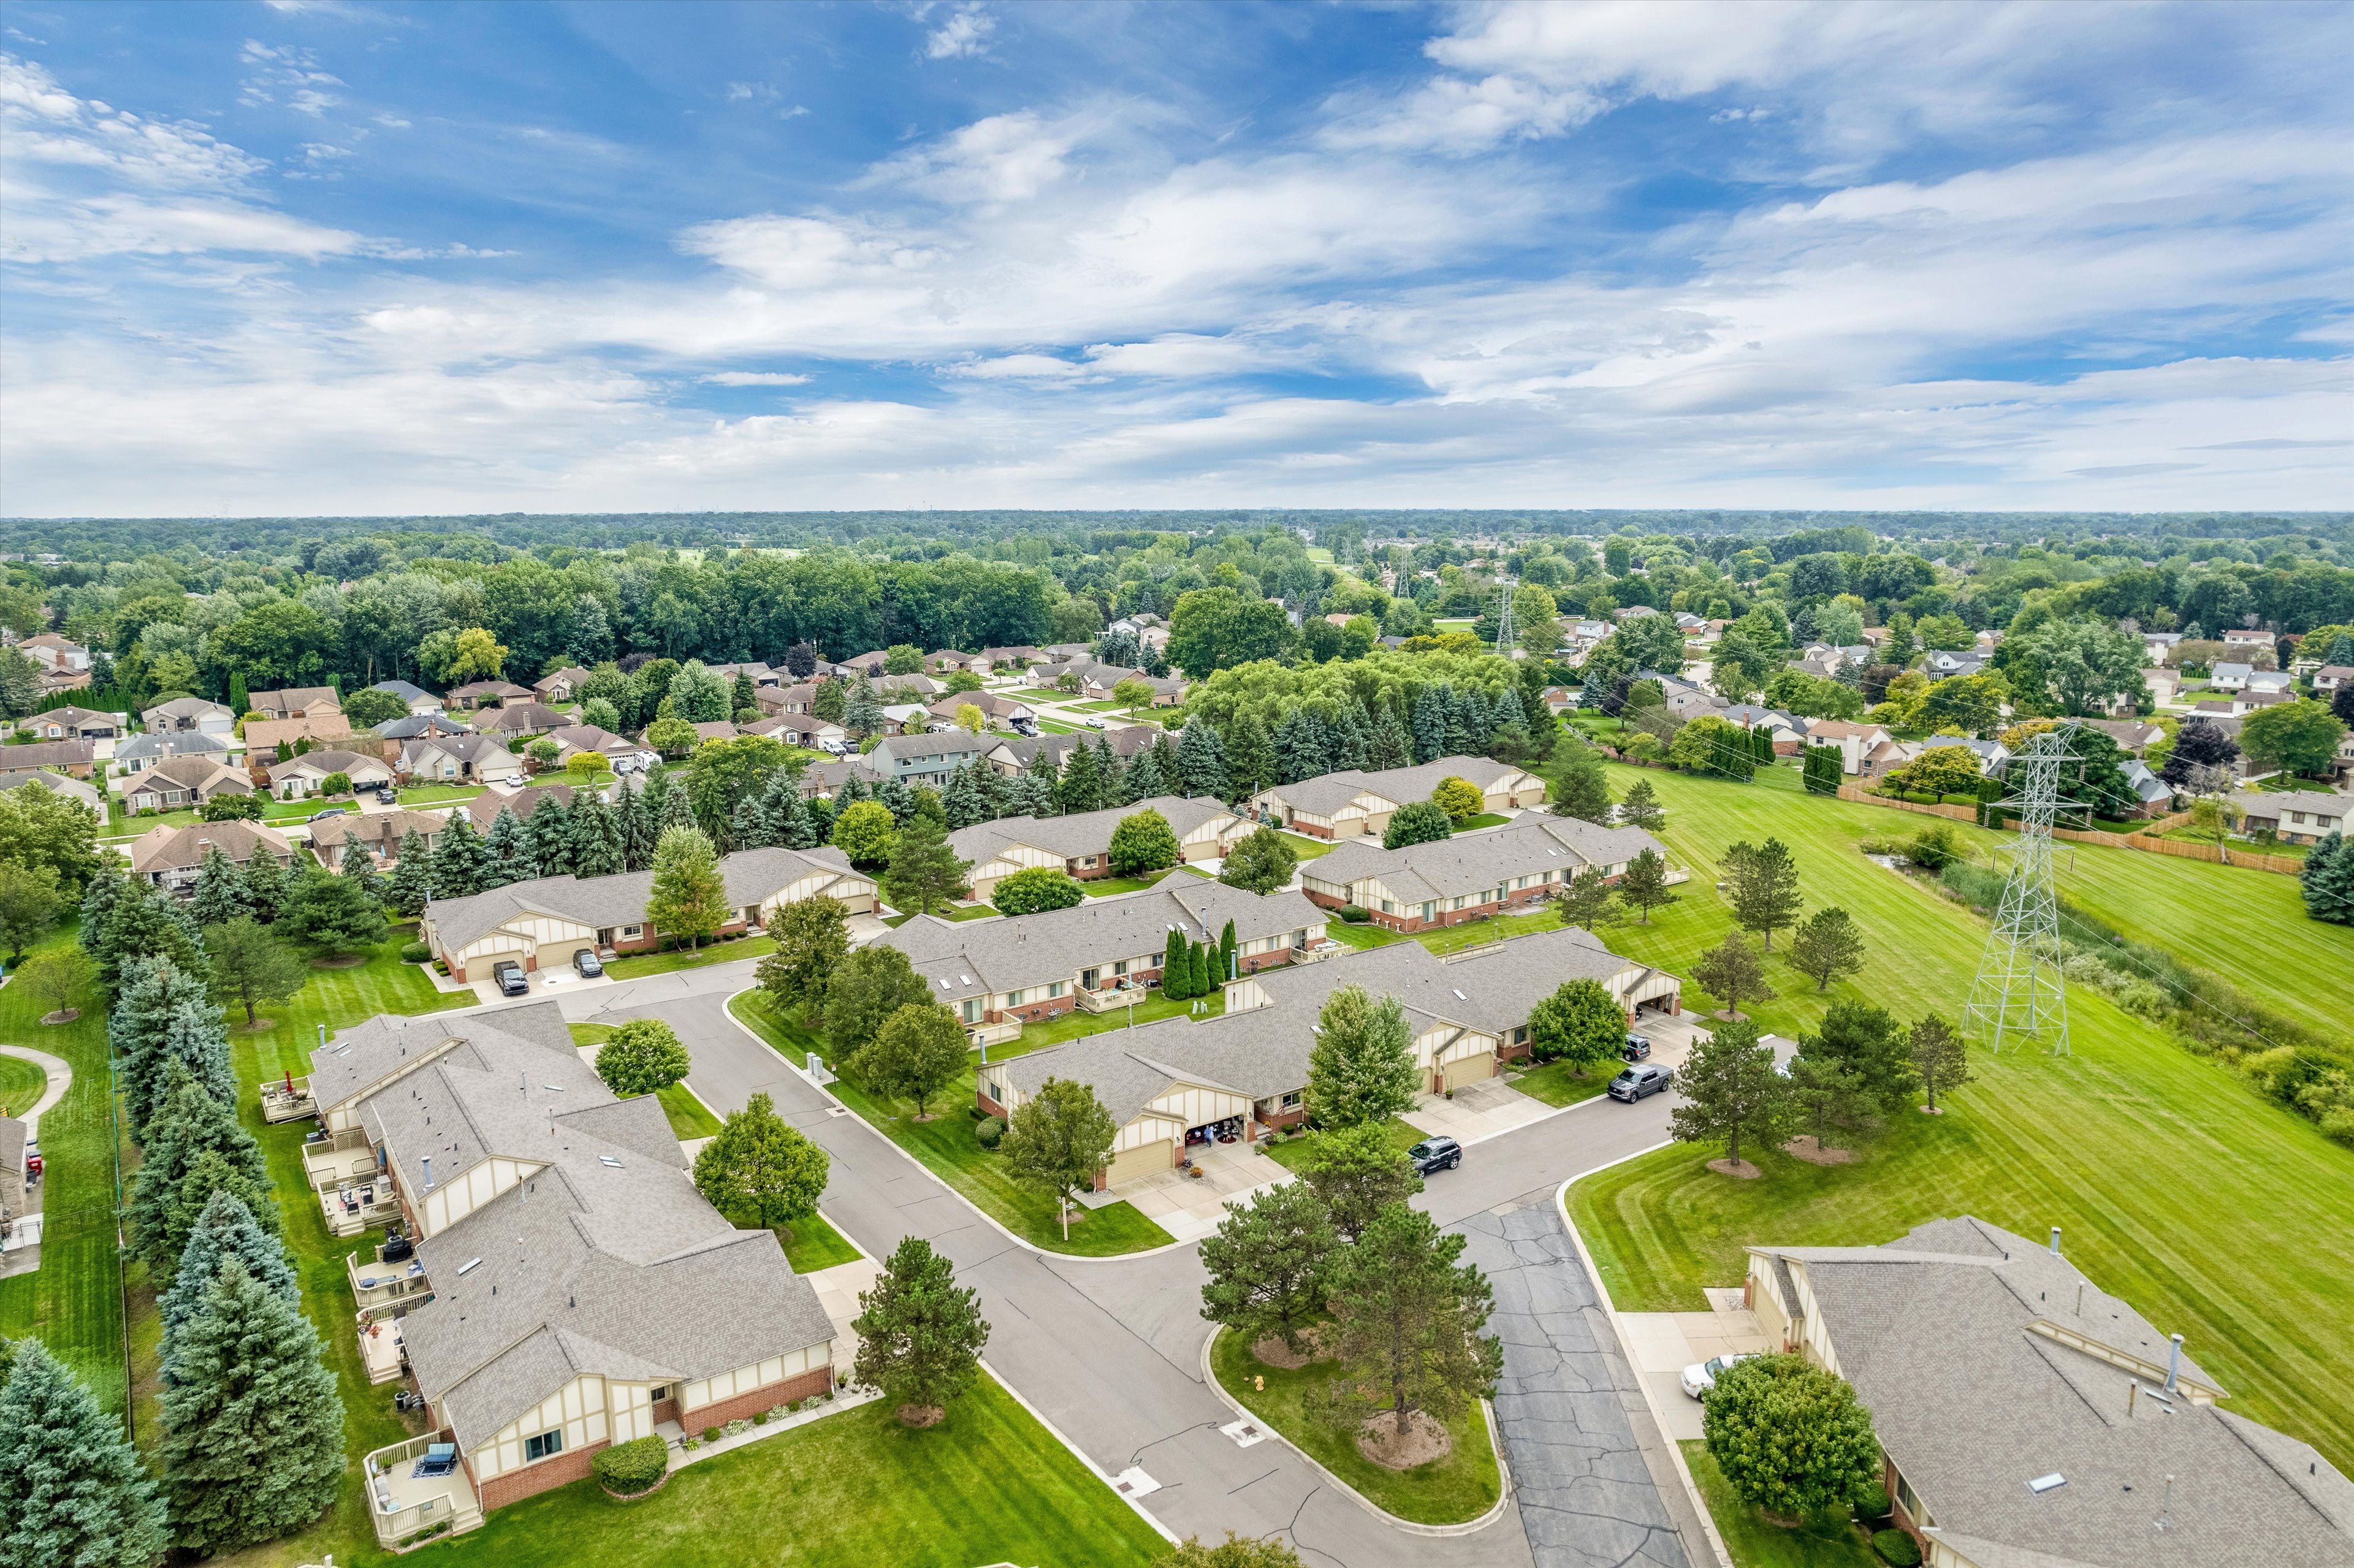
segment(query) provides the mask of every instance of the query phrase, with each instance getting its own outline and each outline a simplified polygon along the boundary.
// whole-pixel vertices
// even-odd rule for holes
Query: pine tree
[[[1238,714],[1222,735],[1233,798],[1246,799],[1278,781],[1278,762],[1275,746],[1265,726],[1254,714]]]
[[[916,813],[917,800],[915,793],[906,782],[895,778],[885,778],[874,787],[872,798],[890,810],[896,826],[905,826]]]
[[[1365,759],[1362,766],[1371,771],[1406,767],[1412,761],[1413,739],[1394,705],[1386,702],[1377,702],[1373,716],[1367,729]]]
[[[188,909],[199,926],[219,925],[247,914],[244,878],[217,842],[208,846],[202,860]]]
[[[1501,1372],[1502,1350],[1499,1340],[1481,1332],[1493,1308],[1492,1288],[1477,1266],[1457,1263],[1469,1239],[1461,1233],[1442,1234],[1430,1216],[1399,1202],[1377,1213],[1356,1243],[1334,1255],[1327,1283],[1333,1317],[1324,1340],[1343,1372],[1311,1399],[1310,1409],[1352,1426],[1373,1411],[1389,1415],[1399,1436],[1406,1436],[1418,1411],[1441,1423],[1491,1391]]]
[[[1106,804],[1101,769],[1095,752],[1084,745],[1074,747],[1055,789],[1057,805],[1065,814],[1077,814],[1103,809]]]
[[[126,1211],[133,1234],[133,1252],[159,1274],[175,1265],[207,1193],[191,1208],[184,1208],[186,1180],[209,1154],[217,1158],[219,1168],[245,1188],[249,1204],[263,1225],[275,1228],[277,1214],[265,1159],[249,1133],[239,1123],[234,1109],[216,1099],[180,1063],[167,1064],[164,1097],[146,1126],[143,1159],[132,1186]]]
[[[1310,710],[1301,707],[1294,707],[1278,726],[1273,737],[1278,782],[1290,783],[1321,776],[1330,769],[1320,726]]]
[[[730,853],[769,847],[774,843],[777,834],[764,795],[748,794],[737,798],[727,825],[726,844]]]
[[[1203,1315],[1236,1333],[1246,1345],[1273,1336],[1297,1354],[1306,1350],[1301,1332],[1321,1314],[1324,1303],[1322,1277],[1339,1243],[1330,1212],[1318,1193],[1303,1181],[1260,1190],[1247,1205],[1231,1204],[1214,1234],[1203,1240],[1199,1254],[1207,1277],[1202,1290]]]
[[[1218,949],[1214,944],[1204,942],[1194,946],[1191,955],[1193,969],[1191,990],[1195,997],[1216,995],[1220,989],[1214,970]]]
[[[169,1286],[158,1296],[156,1303],[163,1325],[165,1363],[168,1369],[175,1337],[196,1315],[224,1258],[235,1257],[251,1277],[280,1295],[290,1307],[300,1307],[299,1279],[279,1238],[256,1221],[253,1211],[234,1192],[223,1191],[212,1194],[191,1229]]]
[[[1219,959],[1216,968],[1217,976],[1222,980],[1235,978],[1237,973],[1235,960],[1238,946],[1234,921],[1230,919],[1224,924],[1219,943]]]
[[[1645,849],[1628,863],[1618,881],[1617,891],[1621,902],[1640,911],[1641,923],[1649,925],[1651,909],[1679,901],[1679,895],[1670,892],[1667,880],[1668,863],[1656,851]]]
[[[1798,874],[1791,852],[1780,840],[1769,836],[1762,846],[1738,842],[1727,849],[1722,865],[1727,897],[1737,923],[1744,929],[1761,933],[1769,955],[1774,929],[1793,924],[1804,901],[1797,887]]]
[[[421,915],[432,892],[432,855],[422,834],[413,827],[403,834],[399,843],[397,863],[387,883],[387,899],[398,915],[413,919]]]
[[[1194,993],[1191,991],[1192,970],[1189,939],[1182,930],[1171,927],[1164,950],[1161,988],[1164,996],[1172,1000],[1189,1000]]]
[[[202,974],[207,966],[196,927],[177,901],[150,884],[131,884],[109,906],[92,955],[98,960],[101,986],[111,995],[122,984],[126,961],[134,957],[167,957],[186,973]]]
[[[1693,1047],[1675,1084],[1683,1100],[1670,1113],[1670,1136],[1680,1142],[1724,1142],[1726,1166],[1739,1168],[1744,1142],[1753,1150],[1779,1148],[1787,1139],[1791,1107],[1787,1082],[1776,1070],[1771,1047],[1762,1044],[1757,1025],[1746,1022],[1723,1024]]]
[[[920,1237],[903,1237],[870,1289],[859,1296],[860,1314],[853,1325],[860,1342],[853,1374],[858,1383],[883,1391],[900,1422],[926,1426],[938,1420],[942,1408],[973,1384],[990,1330],[980,1311],[977,1288],[957,1287],[953,1264]]]
[[[468,896],[484,890],[489,860],[487,849],[467,813],[461,810],[451,812],[432,853],[432,896],[444,899]]]
[[[511,806],[501,806],[483,842],[484,867],[482,878],[482,891],[532,879],[539,874],[535,848],[524,825]],[[553,800],[543,801],[541,817]]]
[[[1578,743],[1568,747],[1554,781],[1553,812],[1557,815],[1586,821],[1600,825],[1608,822],[1612,805],[1601,764],[1591,749]]]
[[[181,1545],[207,1556],[276,1538],[309,1524],[332,1505],[343,1481],[343,1407],[334,1377],[322,1363],[318,1335],[300,1310],[232,1259],[226,1259],[175,1340],[174,1380],[162,1397],[163,1458],[175,1531]]]
[[[238,1097],[237,1079],[232,1065],[230,1047],[218,1009],[210,998],[181,1001],[167,1019],[159,1048],[164,1080],[168,1083],[174,1063],[185,1067],[196,1083],[219,1103],[234,1110]]]
[[[779,842],[781,847],[796,850],[812,849],[822,842],[823,836],[812,814],[812,802],[796,799],[790,802],[789,813],[783,820]]]
[[[968,880],[971,863],[959,857],[948,842],[943,827],[929,815],[917,812],[896,837],[884,881],[890,904],[904,913],[928,915],[948,908]]]
[[[1845,910],[1828,906],[1799,924],[1794,933],[1789,959],[1794,968],[1818,980],[1818,991],[1825,991],[1831,980],[1861,970],[1864,966],[1864,945],[1861,932]]]
[[[2354,849],[2349,849],[2340,831],[2333,831],[2310,851],[2300,875],[2301,895],[2310,918],[2341,924],[2354,924]]]
[[[1450,692],[1443,685],[1424,687],[1416,696],[1411,725],[1412,761],[1416,766],[1435,760],[1446,752]]]
[[[668,791],[662,802],[662,809],[655,821],[657,850],[662,833],[675,828],[698,828],[693,812],[690,792],[683,782],[676,782]]]
[[[885,726],[882,705],[869,682],[862,676],[854,683],[847,695],[843,721],[843,727],[854,736],[864,736],[880,733]]]
[[[362,841],[355,836],[347,839],[338,863],[339,874],[358,887],[368,896],[381,902],[387,895],[376,859]]]
[[[1165,730],[1155,737],[1150,752],[1166,793],[1183,795],[1182,777],[1178,769],[1175,743]]]
[[[647,812],[645,797],[653,785],[632,789],[625,780],[611,814],[614,835],[621,844],[621,870],[642,871],[654,864],[654,822]]]
[[[1448,683],[1441,683],[1436,689],[1434,703],[1443,726],[1442,756],[1471,755],[1484,748],[1483,742],[1473,735],[1474,726],[1484,715],[1477,706],[1476,688],[1458,696]]]
[[[0,1361],[7,1374],[0,1388],[0,1563],[15,1565],[70,1565],[74,1568],[150,1568],[171,1545],[164,1502],[134,1448],[122,1437],[120,1420],[107,1413],[39,1340],[28,1338],[6,1348],[13,1353]]]
[[[143,1141],[146,1123],[163,1101],[166,1090],[165,1040],[172,1021],[184,1006],[203,1006],[208,1000],[204,980],[165,956],[128,959],[123,967],[123,985],[108,1017],[108,1037],[123,1097],[125,1119],[133,1139]]]
[[[289,893],[284,869],[275,856],[258,846],[246,865],[243,882],[244,902],[252,918],[264,925],[273,922],[282,908]]]
[[[952,831],[960,831],[988,820],[988,803],[977,778],[981,764],[970,762],[960,766],[952,773],[941,796],[942,807],[948,827]]]
[[[1617,893],[1601,867],[1589,865],[1574,873],[1563,885],[1556,902],[1563,924],[1580,927],[1591,930],[1614,919]]]
[[[101,860],[98,873],[91,877],[82,895],[77,939],[86,953],[94,959],[100,958],[99,947],[108,916],[117,899],[129,885],[120,858],[110,856]]]
[[[1161,772],[1154,753],[1150,750],[1139,753],[1125,771],[1122,779],[1122,804],[1132,804],[1169,793],[1169,786]]]
[[[577,864],[577,842],[573,810],[562,797],[553,794],[542,798],[525,824],[529,863],[534,868],[534,874],[543,877],[574,874]]]
[[[1230,783],[1224,743],[1217,730],[1205,719],[1194,719],[1184,726],[1177,749],[1177,774],[1186,796],[1228,800]]]
[[[1621,823],[1655,833],[1662,829],[1666,821],[1666,812],[1659,803],[1651,783],[1648,779],[1638,779],[1628,789],[1619,807],[1618,817]]]
[[[597,791],[585,789],[577,799],[571,820],[575,844],[574,871],[583,878],[613,874],[624,870],[624,847],[616,814]]]

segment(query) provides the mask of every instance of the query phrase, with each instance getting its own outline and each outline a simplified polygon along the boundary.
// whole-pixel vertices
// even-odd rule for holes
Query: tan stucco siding
[[[536,1175],[546,1165],[497,1155],[472,1164],[461,1174],[443,1172],[433,1187],[422,1192],[409,1194],[418,1219],[419,1234],[427,1238],[441,1233],[499,1194]],[[387,1149],[387,1155],[398,1162],[402,1151]]]
[[[689,1381],[680,1385],[679,1400],[683,1425],[693,1430],[692,1414],[695,1410],[827,1364],[831,1351],[831,1341],[823,1341],[707,1378]]]
[[[606,1441],[609,1436],[607,1393],[602,1376],[583,1374],[510,1424],[468,1456],[477,1482],[521,1468],[528,1462],[524,1456],[524,1440],[544,1432],[559,1429],[564,1433],[562,1451],[569,1452]]]

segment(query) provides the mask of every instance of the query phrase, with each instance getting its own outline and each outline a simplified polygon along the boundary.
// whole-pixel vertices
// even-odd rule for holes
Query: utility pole
[[[1509,657],[1517,642],[1517,635],[1514,624],[1512,604],[1515,581],[1508,576],[1500,579],[1500,601],[1497,615],[1498,630],[1496,650],[1498,653]]]
[[[2008,853],[2009,869],[1965,1014],[1965,1027],[1998,1054],[2006,1044],[2049,1039],[2053,1054],[2067,1054],[2067,1020],[2052,858],[2052,831],[2058,814],[2062,769],[2080,760],[2070,747],[2078,725],[2072,721],[2037,736],[2008,764],[2018,795],[1999,804],[2019,810],[2019,835]]]

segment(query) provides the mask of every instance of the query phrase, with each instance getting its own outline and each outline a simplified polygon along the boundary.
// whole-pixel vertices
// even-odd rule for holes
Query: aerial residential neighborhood
[[[2354,446],[2348,443],[2348,6],[1533,0],[1264,5],[970,0],[819,5],[48,0],[0,23],[0,1568],[2354,1568]]]

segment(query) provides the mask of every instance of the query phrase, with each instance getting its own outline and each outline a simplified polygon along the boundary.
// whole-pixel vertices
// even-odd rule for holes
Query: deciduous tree
[[[846,906],[833,898],[822,895],[784,904],[770,918],[768,928],[776,949],[758,961],[755,980],[780,1009],[798,1009],[806,1019],[813,1010],[822,1011],[829,980],[835,969],[850,956]]]
[[[991,902],[1000,913],[1009,916],[1020,916],[1071,907],[1084,901],[1084,892],[1079,884],[1058,866],[1033,866],[1013,874],[997,883]]]
[[[883,943],[871,943],[854,951],[835,967],[826,991],[824,1019],[828,1040],[837,1058],[847,1056],[873,1039],[885,1019],[902,1007],[931,1001],[930,988],[902,950]]]
[[[826,1188],[830,1163],[827,1154],[777,1114],[770,1095],[755,1091],[743,1108],[727,1116],[717,1134],[697,1152],[693,1176],[697,1190],[716,1210],[738,1224],[790,1232],[790,1222],[812,1212]]]
[[[886,1017],[870,1040],[849,1057],[843,1066],[853,1079],[886,1100],[909,1099],[916,1103],[918,1121],[929,1119],[928,1104],[966,1070],[968,1044],[963,1026],[952,1010],[934,1001],[902,1005]]]
[[[1531,1012],[1528,1027],[1532,1053],[1538,1061],[1566,1060],[1575,1076],[1583,1077],[1587,1067],[1616,1058],[1627,1033],[1627,1017],[1616,996],[1598,980],[1581,979],[1564,982],[1550,995],[1541,1000]]]
[[[1298,853],[1280,832],[1269,826],[1261,826],[1241,840],[1224,859],[1219,874],[1219,881],[1254,894],[1269,895],[1288,885],[1298,869]]]
[[[1396,997],[1385,995],[1376,1001],[1362,986],[1348,985],[1332,991],[1322,1005],[1310,1058],[1306,1104],[1310,1117],[1319,1127],[1333,1128],[1386,1122],[1389,1117],[1412,1108],[1422,1082],[1413,1054],[1411,1027]]]
[[[636,1018],[620,1024],[597,1053],[594,1070],[617,1097],[629,1097],[651,1094],[681,1082],[692,1067],[691,1056],[672,1025],[655,1018]]]
[[[80,1015],[74,1004],[87,991],[97,977],[97,965],[76,946],[59,946],[38,952],[16,971],[12,983],[21,987],[44,1005],[41,1022],[54,1024],[70,1022]]]
[[[1812,1518],[1848,1503],[1875,1486],[1881,1472],[1880,1450],[1868,1415],[1846,1381],[1792,1352],[1753,1356],[1721,1371],[1703,1402],[1703,1441],[1728,1483],[1744,1503],[1781,1517]]]
[[[1178,842],[1166,819],[1157,810],[1147,810],[1126,816],[1116,825],[1110,840],[1108,860],[1116,875],[1133,877],[1164,870],[1175,864],[1181,853]]]
[[[999,1148],[1014,1179],[1049,1192],[1056,1202],[1064,1239],[1067,1243],[1070,1206],[1076,1192],[1092,1185],[1097,1172],[1108,1161],[1119,1127],[1087,1084],[1050,1077],[1013,1112]]]
[[[656,849],[646,909],[647,917],[658,932],[678,940],[691,940],[696,948],[725,924],[730,914],[724,880],[711,842],[697,829],[673,826],[663,832]]]
[[[832,825],[830,842],[861,868],[879,867],[887,862],[897,832],[896,822],[888,807],[875,800],[859,800],[841,810]]]
[[[1434,789],[1429,800],[1446,812],[1452,824],[1460,824],[1484,811],[1485,800],[1478,788],[1462,779],[1451,775],[1441,779]]]
[[[1443,808],[1432,801],[1417,801],[1403,805],[1392,816],[1384,835],[1383,844],[1385,849],[1395,849],[1419,843],[1441,841],[1453,833],[1453,821]]]

